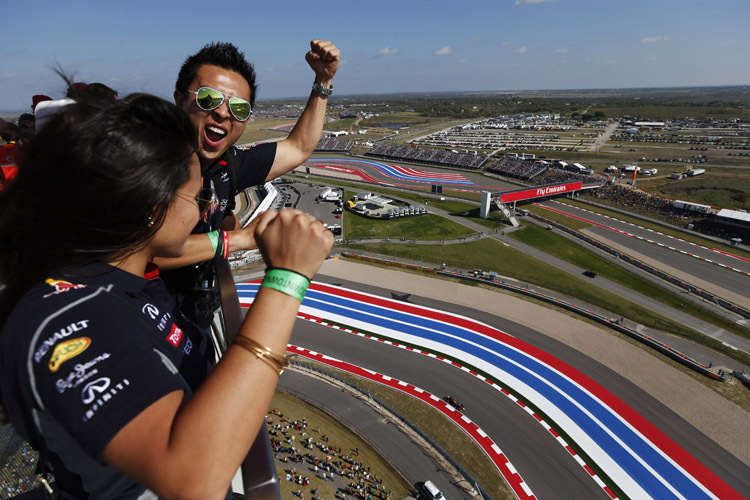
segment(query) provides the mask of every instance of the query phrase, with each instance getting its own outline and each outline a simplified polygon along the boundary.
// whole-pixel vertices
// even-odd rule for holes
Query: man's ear
[[[186,93],[184,93],[178,90],[175,90],[173,95],[175,103],[177,107],[182,108]]]

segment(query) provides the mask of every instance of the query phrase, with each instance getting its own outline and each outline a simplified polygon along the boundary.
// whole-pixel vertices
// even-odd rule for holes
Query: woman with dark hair
[[[0,336],[0,393],[12,424],[40,452],[43,463],[54,473],[62,498],[134,499],[139,498],[225,498],[232,478],[258,432],[285,361],[284,353],[305,288],[332,246],[333,237],[317,219],[295,210],[263,214],[254,234],[269,270],[237,337],[216,367],[210,361],[212,348],[204,333],[185,319],[150,266],[155,257],[180,257],[191,231],[212,200],[202,188],[193,126],[177,107],[153,96],[135,95],[115,102],[81,100],[53,116],[26,150],[18,177],[0,196]]]

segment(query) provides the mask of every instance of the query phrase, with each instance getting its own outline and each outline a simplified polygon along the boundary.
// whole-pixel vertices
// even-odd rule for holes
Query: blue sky
[[[34,0],[3,5],[4,42],[0,51],[0,111],[27,111],[33,94],[42,93],[59,98],[65,87],[50,68],[59,65],[79,81],[105,83],[125,94],[141,90],[171,99],[176,73],[185,57],[210,41],[229,41],[239,46],[258,71],[260,100],[306,95],[314,77],[303,59],[311,38],[331,39],[342,50],[342,63],[333,85],[337,94],[439,91],[611,88],[750,84],[750,0],[478,0],[264,1],[197,2],[188,0],[66,1]]]

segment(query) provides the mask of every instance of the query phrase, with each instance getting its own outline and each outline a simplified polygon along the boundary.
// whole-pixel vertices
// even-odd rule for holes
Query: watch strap
[[[330,96],[333,92],[333,86],[329,87],[325,87],[317,83],[313,83],[312,90],[321,94],[325,96]]]

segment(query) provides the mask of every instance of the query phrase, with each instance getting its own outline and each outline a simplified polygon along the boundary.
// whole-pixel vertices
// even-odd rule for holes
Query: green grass
[[[542,228],[536,225],[529,225],[522,230],[514,232],[509,236],[528,245],[583,268],[591,270],[608,279],[629,288],[676,309],[685,309],[686,305],[681,296],[635,274],[605,258],[598,255],[584,247],[560,235]],[[697,308],[693,308],[690,313],[699,318],[737,334],[746,337],[750,336],[750,332],[738,326],[733,322],[721,316],[710,311]]]
[[[377,219],[372,219],[348,211],[345,221],[345,235],[347,239],[400,239],[436,241],[443,239],[453,239],[475,233],[470,229],[439,216],[431,214],[419,216],[399,218],[387,220]]]
[[[432,214],[419,216],[389,219],[379,219],[369,218],[347,210],[344,219],[344,232],[346,239],[399,239],[434,241],[445,239],[453,239],[477,233],[470,229],[445,218]],[[404,196],[405,193],[390,192],[378,190],[374,193],[388,195],[398,204],[405,200],[421,203],[425,202],[425,197],[413,196]],[[444,210],[449,209],[467,210],[474,207],[456,202],[438,202],[443,204],[440,208]],[[350,191],[345,191],[344,196],[348,201],[355,193]]]
[[[750,210],[750,179],[724,178],[698,177],[659,184],[654,190],[659,193],[673,198],[737,210]]]

